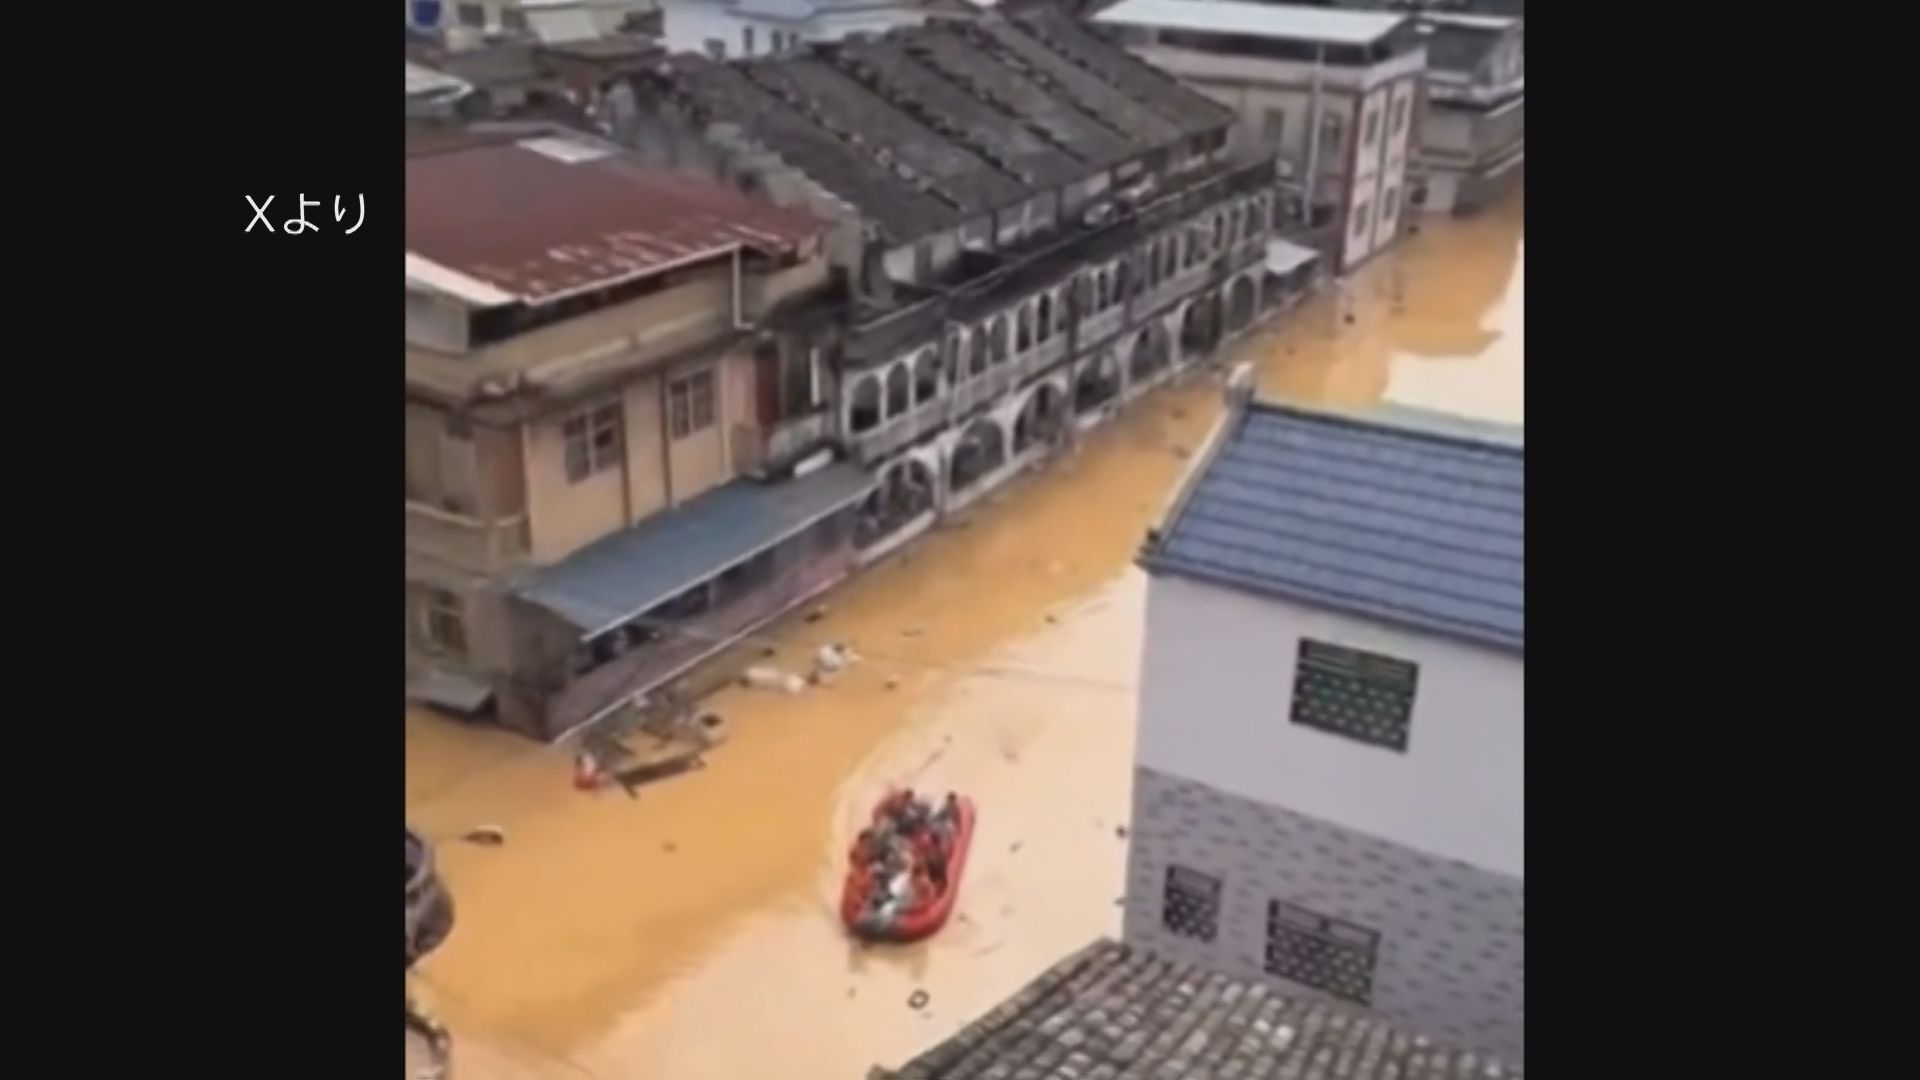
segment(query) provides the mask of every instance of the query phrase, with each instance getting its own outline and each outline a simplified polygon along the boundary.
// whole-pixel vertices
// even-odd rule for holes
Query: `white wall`
[[[665,45],[673,52],[705,52],[708,39],[725,41],[727,59],[745,56],[742,28],[753,27],[753,55],[762,56],[773,52],[773,34],[778,31],[784,39],[792,37],[808,41],[832,41],[856,32],[881,33],[895,26],[923,23],[926,15],[904,0],[897,7],[847,12],[824,11],[803,19],[776,19],[761,15],[739,13],[724,0],[660,0]]]
[[[1383,158],[1379,186],[1374,244],[1376,249],[1392,242],[1398,235],[1406,204],[1405,177],[1413,131],[1417,123],[1417,82],[1411,78],[1391,84],[1383,117]]]
[[[1523,878],[1523,662],[1517,656],[1157,573],[1149,584],[1137,764],[1499,873]],[[1404,754],[1290,722],[1289,713],[1298,640],[1303,636],[1416,662],[1420,668],[1408,748]]]

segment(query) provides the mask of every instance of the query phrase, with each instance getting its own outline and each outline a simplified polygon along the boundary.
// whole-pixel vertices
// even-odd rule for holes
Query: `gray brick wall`
[[[1136,768],[1124,924],[1124,939],[1235,976],[1255,978],[1310,996],[1327,996],[1265,972],[1270,901],[1278,900],[1379,933],[1369,1007],[1412,1028],[1524,1067],[1524,881],[1425,853],[1360,832],[1145,768]],[[1210,943],[1170,932],[1161,921],[1170,865],[1222,880],[1216,935]]]

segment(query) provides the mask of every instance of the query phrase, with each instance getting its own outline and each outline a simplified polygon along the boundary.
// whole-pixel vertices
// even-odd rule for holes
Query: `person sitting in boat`
[[[919,832],[928,825],[931,819],[927,805],[922,801],[912,798],[909,791],[909,799],[899,812],[898,819],[901,831],[911,836]]]
[[[931,875],[929,864],[921,863],[914,867],[907,886],[908,894],[902,910],[910,913],[918,911],[931,904],[936,894],[936,884]]]

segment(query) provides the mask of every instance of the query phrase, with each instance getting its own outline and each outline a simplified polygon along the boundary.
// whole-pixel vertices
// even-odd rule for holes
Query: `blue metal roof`
[[[1524,648],[1524,445],[1520,438],[1476,434],[1468,424],[1440,427],[1316,412],[1265,403],[1252,403],[1231,416],[1209,459],[1196,472],[1166,526],[1141,557],[1149,571],[1172,573],[1516,650]]]
[[[557,563],[532,572],[515,587],[516,595],[549,610],[589,635],[615,626],[805,529],[871,491],[876,482],[868,471],[843,461],[800,478],[770,484],[736,481],[590,544]]]

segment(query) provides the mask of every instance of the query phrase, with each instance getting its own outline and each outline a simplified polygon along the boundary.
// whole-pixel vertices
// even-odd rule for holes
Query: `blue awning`
[[[532,572],[515,587],[514,594],[551,612],[589,636],[625,622],[668,599],[801,532],[871,492],[877,484],[871,473],[851,463],[841,462],[799,478],[768,484],[736,481],[587,546],[558,563]]]

